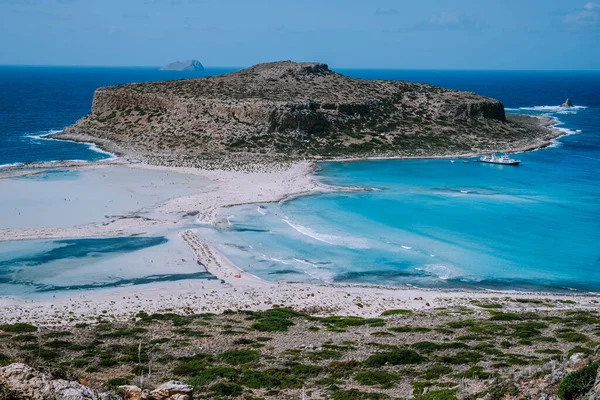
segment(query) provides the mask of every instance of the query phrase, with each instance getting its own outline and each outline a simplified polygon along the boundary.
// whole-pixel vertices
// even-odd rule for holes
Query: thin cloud
[[[412,28],[415,30],[478,30],[483,28],[483,25],[476,20],[468,16],[464,13],[460,11],[455,11],[453,12],[442,12],[431,16],[427,21],[423,21],[417,24]]]
[[[564,21],[567,26],[574,28],[582,28],[600,26],[600,3],[588,2],[580,9],[574,11],[566,15]]]

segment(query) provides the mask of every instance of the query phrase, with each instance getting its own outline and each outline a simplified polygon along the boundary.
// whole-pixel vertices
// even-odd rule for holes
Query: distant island
[[[166,65],[160,68],[160,70],[169,71],[203,71],[204,67],[200,61],[196,60],[189,60],[185,61],[177,61]]]
[[[324,64],[283,61],[262,64],[224,75],[174,81],[138,83],[100,88],[95,92],[91,113],[55,137],[96,143],[112,152],[159,165],[207,166],[211,163],[246,165],[245,159],[258,160],[262,163],[281,160],[383,157],[426,157],[522,150],[547,145],[549,139],[560,134],[546,127],[551,122],[524,115],[506,115],[502,102],[472,93],[446,89],[426,84],[399,81],[367,80],[348,77],[332,71]]]

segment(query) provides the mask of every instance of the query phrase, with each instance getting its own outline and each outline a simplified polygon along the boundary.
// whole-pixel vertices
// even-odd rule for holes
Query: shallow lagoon
[[[241,206],[224,211],[226,230],[208,233],[231,260],[264,279],[382,285],[502,290],[583,291],[600,292],[600,120],[598,109],[577,108],[568,112],[554,107],[533,107],[518,111],[541,115],[559,115],[571,133],[584,126],[583,133],[563,137],[554,147],[517,155],[523,162],[519,167],[489,165],[466,160],[400,160],[321,164],[320,179],[329,184],[375,188],[373,192],[341,193],[303,197],[279,204]]]
[[[110,238],[77,239],[14,241],[0,242],[0,294],[4,295],[24,297],[42,294],[54,294],[71,291],[137,285],[147,283],[196,279],[215,280],[213,276],[205,272],[204,268],[196,262],[189,248],[178,238],[176,233],[170,233],[166,236],[138,236]]]

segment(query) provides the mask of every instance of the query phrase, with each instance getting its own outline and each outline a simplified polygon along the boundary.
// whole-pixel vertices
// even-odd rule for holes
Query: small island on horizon
[[[204,67],[200,61],[196,60],[189,60],[185,61],[178,61],[170,63],[160,68],[160,70],[165,71],[203,71]]]

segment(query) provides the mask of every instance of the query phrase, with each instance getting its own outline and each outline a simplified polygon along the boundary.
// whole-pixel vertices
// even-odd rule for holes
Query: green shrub
[[[239,350],[228,350],[218,355],[218,359],[219,359],[225,363],[232,365],[237,365],[250,363],[259,360],[259,352],[255,350],[249,350],[241,349]]]
[[[585,347],[580,346],[576,346],[569,350],[568,354],[567,352],[567,357],[569,358],[573,355],[577,353],[581,353],[585,355],[591,355],[593,352],[594,351],[590,349]],[[559,354],[561,354],[560,351]]]
[[[210,387],[210,392],[211,392],[218,396],[236,397],[242,394],[243,388],[239,385],[235,383],[229,382],[220,382],[215,384]]]
[[[114,378],[107,381],[107,386],[112,389],[115,389],[119,387],[127,384],[128,380],[127,378]]]
[[[448,375],[453,372],[453,368],[444,365],[438,364],[434,364],[430,367],[424,371],[423,376],[422,374],[423,379],[430,380],[436,380],[443,376]]]
[[[174,368],[173,373],[179,376],[190,376],[199,374],[201,372],[214,362],[214,358],[211,354],[200,353],[193,356],[186,357],[180,358],[180,364]]]
[[[354,378],[359,384],[371,386],[376,385],[385,385],[390,384],[400,379],[398,375],[384,371],[376,370],[372,370],[370,371],[362,371],[357,373]]]
[[[474,364],[480,361],[483,357],[480,353],[474,352],[463,351],[458,353],[455,355],[451,355],[443,356],[439,357],[439,361],[446,364],[456,364],[454,365],[463,364]]]
[[[36,332],[38,328],[36,326],[24,323],[16,323],[12,324],[6,324],[0,325],[0,330],[5,331],[3,332],[18,333]]]
[[[22,334],[24,335],[19,335],[12,337],[12,341],[19,342],[33,341],[37,341],[38,339],[39,338],[35,335],[29,334]]]
[[[193,386],[196,391],[198,391],[204,386],[220,378],[224,378],[231,379],[236,377],[240,373],[236,369],[229,367],[218,366],[216,367],[211,367],[204,370],[195,375],[191,378],[187,380],[188,384]]]
[[[528,322],[522,322],[517,324],[514,329],[514,334],[517,338],[524,339],[530,339],[536,337],[541,336],[541,332],[540,329],[544,329],[548,327],[548,325],[544,323],[538,322],[526,321]]]
[[[333,392],[330,399],[335,400],[375,400],[388,399],[389,397],[388,395],[381,393],[372,393],[362,392],[356,389],[350,389],[352,390],[340,391]]]
[[[365,365],[372,367],[382,366],[387,364],[394,365],[399,365],[416,364],[424,361],[424,358],[418,353],[412,350],[404,349],[394,349],[388,352],[382,352],[373,354],[365,361]]]
[[[591,390],[595,381],[600,363],[599,361],[570,373],[564,377],[559,386],[558,391],[558,395],[561,400],[575,400],[580,398]]]
[[[297,364],[292,367],[292,373],[297,376],[303,378],[308,378],[317,376],[322,372],[324,368],[320,366],[314,365],[301,364]]]
[[[402,309],[390,309],[392,310],[387,310],[383,312],[382,312],[381,316],[401,315],[412,315],[413,313],[413,311],[412,310]]]
[[[81,368],[89,364],[88,360],[76,358],[71,361],[71,366],[75,368]]]
[[[557,335],[558,338],[562,339],[567,342],[574,343],[584,343],[589,341],[589,338],[585,335],[580,333],[574,332],[565,332]]]

